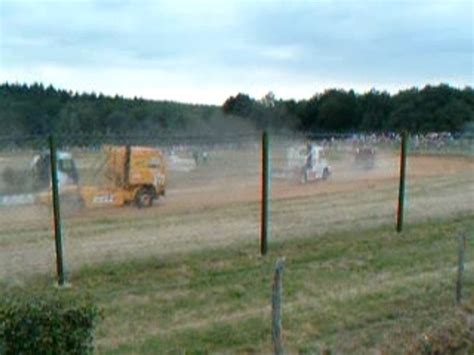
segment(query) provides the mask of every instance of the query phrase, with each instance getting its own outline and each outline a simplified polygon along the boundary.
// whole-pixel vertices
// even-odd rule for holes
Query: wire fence
[[[74,135],[57,137],[57,167],[64,261],[69,279],[82,267],[109,261],[118,261],[223,248],[237,248],[244,243],[253,243],[258,254],[261,234],[262,198],[262,135],[253,133],[228,136],[96,136]],[[270,134],[269,245],[274,241],[284,241],[341,230],[361,231],[371,227],[396,223],[400,167],[400,136],[395,134],[385,135],[316,135]],[[56,275],[51,158],[48,137],[2,137],[0,144],[0,279],[14,282],[39,274]],[[414,223],[431,218],[441,218],[473,212],[474,174],[474,142],[472,138],[447,135],[427,136],[413,135],[409,138],[405,209],[406,223]]]

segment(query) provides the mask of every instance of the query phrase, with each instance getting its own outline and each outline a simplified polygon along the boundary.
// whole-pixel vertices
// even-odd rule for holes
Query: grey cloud
[[[276,45],[298,44],[304,47],[308,56],[317,61],[317,54],[325,53],[329,56],[342,57],[349,61],[355,57],[373,59],[409,53],[414,61],[419,54],[430,52],[434,54],[445,51],[467,53],[472,53],[472,11],[465,11],[470,7],[469,3],[453,3],[457,10],[450,15],[443,12],[434,14],[429,11],[430,3],[425,1],[417,2],[400,1],[396,2],[379,2],[369,1],[367,2],[331,2],[327,4],[319,2],[297,2],[289,9],[282,5],[269,8],[260,8],[256,10],[246,26],[259,44],[270,43]]]
[[[352,81],[380,82],[400,79],[416,81],[434,77],[459,77],[472,81],[473,23],[472,4],[468,1],[409,1],[405,0],[369,1],[240,1],[210,2],[134,1],[28,2],[0,0],[0,62],[3,67],[57,64],[75,68],[111,65],[132,69],[138,67],[182,70],[192,76],[205,77],[218,71],[225,81],[229,72],[261,71],[280,72],[286,76],[323,78]]]

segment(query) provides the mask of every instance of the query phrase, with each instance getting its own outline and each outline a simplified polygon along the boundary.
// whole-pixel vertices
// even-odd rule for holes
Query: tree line
[[[54,132],[60,134],[102,134],[107,135],[130,134],[158,134],[165,131],[179,132],[191,126],[191,122],[196,126],[198,122],[208,120],[220,112],[218,106],[184,104],[175,102],[146,100],[141,98],[130,99],[119,96],[112,97],[94,93],[74,93],[70,91],[56,89],[51,86],[46,87],[41,84],[24,85],[4,83],[0,87],[0,135],[45,135]]]
[[[474,124],[474,91],[470,86],[460,90],[444,84],[436,86],[427,85],[422,89],[413,88],[401,91],[394,95],[376,90],[372,90],[363,94],[357,94],[352,90],[330,89],[307,100],[276,100],[271,92],[259,101],[241,93],[226,100],[222,108],[227,113],[245,117],[253,121],[259,127],[278,129],[285,126],[299,131],[310,132],[393,132],[404,130],[411,132],[424,132],[461,131]]]
[[[147,100],[140,98],[129,99],[118,96],[111,97],[93,93],[75,93],[36,83],[31,85],[3,83],[0,87],[0,135],[17,136],[21,135],[70,134],[140,134],[157,135],[167,133],[211,134],[241,132],[257,129],[267,129],[275,131],[328,132],[381,132],[405,130],[413,132],[461,131],[474,123],[474,90],[470,87],[460,89],[444,84],[433,86],[428,85],[421,89],[413,88],[393,94],[374,90],[359,95],[352,90],[331,89],[305,100],[290,100],[276,99],[271,92],[259,100],[242,93],[229,97],[222,106],[208,105],[194,105],[175,102]]]

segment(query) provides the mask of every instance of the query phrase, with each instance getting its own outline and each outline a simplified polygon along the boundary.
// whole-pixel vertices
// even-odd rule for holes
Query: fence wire
[[[71,277],[82,267],[108,262],[155,257],[162,255],[184,255],[188,252],[226,248],[238,249],[242,244],[255,244],[256,255],[259,250],[262,186],[262,145],[259,133],[229,136],[95,136],[75,135],[58,137],[58,156],[61,210],[66,269]],[[284,134],[271,134],[270,249],[273,242],[343,230],[352,230],[356,234],[368,228],[381,225],[395,225],[399,185],[400,139],[399,135],[329,135],[303,136]],[[50,163],[48,136],[24,137],[4,137],[0,139],[0,277],[4,280],[19,280],[38,273],[55,275],[55,263]],[[474,180],[474,140],[469,137],[446,135],[412,135],[409,140],[406,193],[405,221],[409,223],[473,212]],[[152,190],[151,201],[145,195]],[[127,148],[131,158],[126,160]]]
[[[53,231],[53,221],[51,205],[50,174],[47,163],[44,159],[40,159],[41,155],[48,151],[48,143],[46,137],[37,137],[31,136],[12,139],[0,139],[0,256],[0,280],[14,283],[21,282],[26,276],[41,272],[55,277],[55,259]]]
[[[63,220],[66,257],[70,268],[75,269],[86,264],[93,264],[104,260],[117,261],[132,258],[142,258],[234,246],[239,243],[258,240],[259,222],[259,140],[251,136],[241,136],[224,139],[207,140],[186,138],[180,141],[168,139],[137,137],[118,137],[106,140],[101,145],[71,149],[77,166],[82,202],[87,208],[63,214]],[[137,197],[141,191],[154,190],[153,201],[149,202],[152,207],[142,206]],[[125,156],[126,146],[130,149],[131,158],[127,165],[129,182],[124,181]],[[61,139],[63,147],[78,147],[74,137]],[[162,186],[153,186],[158,175],[164,181]],[[64,194],[61,198],[63,206],[68,197]],[[148,161],[140,161],[141,153]]]
[[[394,223],[398,182],[398,149],[397,138],[387,139],[368,137],[361,139],[356,136],[332,136],[328,135],[309,138],[303,137],[278,136],[274,138],[272,154],[272,234],[275,239],[305,237],[338,230],[358,230],[382,224]]]

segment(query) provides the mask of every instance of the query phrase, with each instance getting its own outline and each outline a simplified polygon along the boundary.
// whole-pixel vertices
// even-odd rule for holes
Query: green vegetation
[[[474,302],[474,275],[472,271],[474,256],[474,236],[468,235],[463,307],[457,308],[454,304],[458,240],[459,233],[473,231],[474,215],[445,220],[437,220],[407,226],[403,234],[393,232],[393,226],[353,232],[342,232],[271,242],[269,255],[264,258],[258,256],[258,242],[200,251],[91,266],[78,271],[71,280],[73,289],[92,294],[96,302],[104,311],[104,319],[98,326],[96,345],[99,353],[161,353],[186,349],[187,353],[228,352],[266,353],[271,351],[270,322],[270,302],[273,265],[278,256],[286,256],[283,299],[283,333],[286,350],[290,353],[314,353],[326,347],[338,352],[366,354],[374,350],[391,353],[420,352],[441,348],[447,351],[456,348],[462,353],[470,352],[474,343],[473,333],[470,327]],[[52,292],[51,279],[36,279],[26,283],[33,293]]]
[[[221,112],[219,108],[211,106],[183,104],[165,101],[153,101],[136,98],[132,99],[126,99],[118,96],[112,97],[107,97],[101,94],[80,94],[56,89],[51,86],[45,88],[42,84],[25,85],[7,84],[0,85],[0,132],[4,134],[8,133],[10,138],[20,135],[41,135],[53,132],[68,134],[86,134],[90,135],[99,134],[138,134],[157,135],[167,131],[182,132],[185,127],[197,132],[209,121],[213,121],[213,117]],[[94,137],[88,137],[89,141],[93,141]]]
[[[130,135],[137,134],[151,136],[184,135],[188,133],[208,135],[243,132],[248,134],[249,130],[266,128],[276,131],[292,130],[306,132],[352,132],[356,131],[377,132],[405,129],[415,132],[472,130],[474,119],[474,90],[470,87],[460,90],[444,84],[436,86],[426,86],[422,89],[412,88],[393,95],[375,90],[362,94],[357,94],[353,91],[331,89],[302,101],[276,99],[271,92],[260,101],[243,94],[228,98],[222,106],[194,105],[174,102],[146,100],[141,98],[127,99],[118,96],[108,97],[101,94],[81,94],[56,89],[51,86],[45,88],[42,84],[25,85],[4,83],[0,87],[0,132],[8,133],[10,145],[13,138],[28,135],[42,135],[54,132],[65,135],[88,135],[86,142],[77,141],[76,144],[95,144],[94,135]],[[104,142],[97,137],[98,142]]]
[[[46,294],[33,294],[14,292],[3,296],[0,302],[0,354],[88,354],[93,352],[93,340],[94,330],[100,314],[98,308],[91,302],[72,292],[57,291]]]
[[[330,89],[321,94],[317,94],[308,100],[294,101],[275,100],[271,93],[261,100],[257,101],[244,94],[229,98],[223,105],[223,112],[249,118],[260,128],[269,127],[277,130],[283,128],[288,127],[306,132],[378,132],[397,131],[405,129],[415,133],[435,131],[458,131],[466,129],[474,120],[474,91],[470,87],[460,90],[443,84],[436,86],[427,85],[421,90],[415,88],[401,91],[394,95],[373,90],[363,94],[357,94],[353,91]]]

